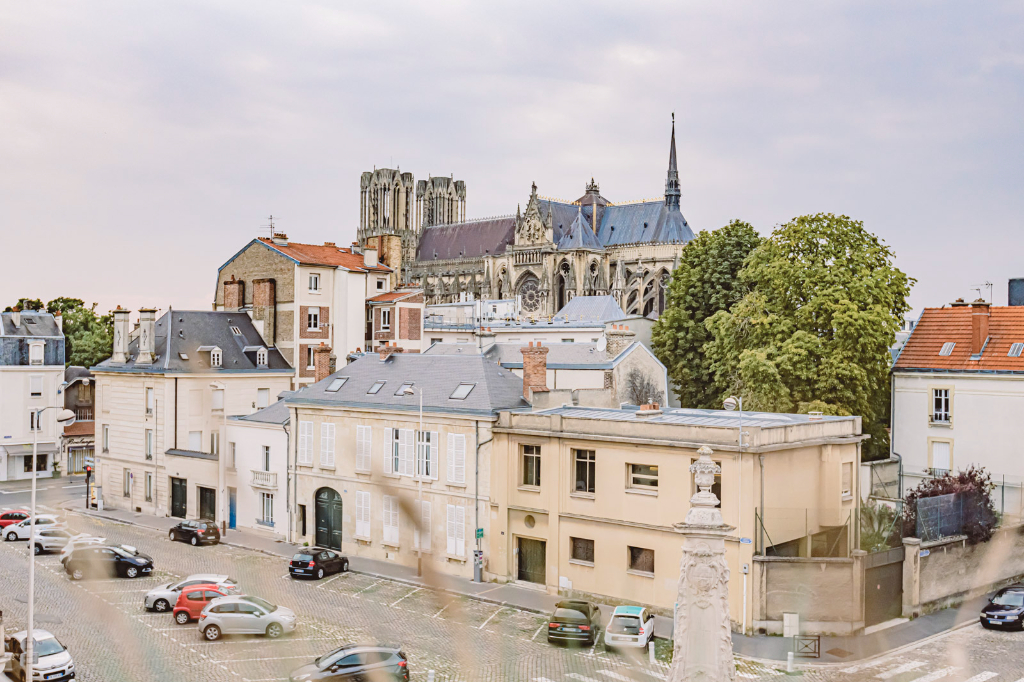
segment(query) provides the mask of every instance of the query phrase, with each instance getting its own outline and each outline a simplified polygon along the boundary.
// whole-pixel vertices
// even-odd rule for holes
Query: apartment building
[[[372,325],[372,345],[366,350],[377,349],[382,345],[390,345],[400,347],[406,352],[422,352],[423,346],[422,324],[424,312],[424,298],[422,289],[402,288],[378,295],[367,299],[368,319]]]
[[[87,368],[79,366],[69,366],[65,371],[65,380],[67,384],[63,392],[63,406],[75,413],[75,422],[63,428],[62,451],[63,470],[68,474],[82,474],[87,462],[94,462],[95,444],[95,383],[93,375]]]
[[[235,496],[226,484],[226,458],[221,456],[228,416],[247,414],[267,406],[290,385],[295,372],[276,348],[268,348],[246,313],[238,311],[168,311],[157,320],[155,309],[140,309],[138,327],[129,331],[129,310],[114,310],[114,341],[112,357],[91,368],[96,384],[95,418],[98,440],[96,479],[104,506],[158,515],[226,521],[233,513],[229,503]]]

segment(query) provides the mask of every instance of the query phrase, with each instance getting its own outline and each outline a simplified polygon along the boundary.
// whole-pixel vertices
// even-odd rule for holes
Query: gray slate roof
[[[554,343],[544,346],[550,350],[546,357],[548,369],[610,369],[614,366],[603,350],[599,350],[596,343]],[[484,352],[484,356],[498,363],[503,367],[511,369],[523,368],[521,349],[526,343],[511,343],[504,342],[493,344]],[[479,354],[476,346],[471,344],[436,343],[426,350],[424,354],[439,356],[456,356],[465,357]]]
[[[522,380],[511,372],[498,366],[494,361],[479,355],[453,356],[395,353],[385,362],[381,362],[377,353],[364,355],[333,375],[298,392],[286,399],[288,405],[313,405],[382,408],[397,410],[418,411],[420,402],[419,388],[423,389],[423,411],[491,415],[500,410],[528,406],[522,395]],[[476,384],[465,400],[456,400],[449,398],[461,382]],[[403,382],[412,382],[417,390],[411,395],[395,396]],[[337,393],[326,392],[333,380],[342,377],[349,378]],[[387,383],[374,395],[366,393],[378,379]]]
[[[605,247],[638,243],[687,243],[695,237],[679,209],[669,209],[663,201],[650,201],[629,204],[598,206],[598,217],[596,235],[598,243]],[[576,217],[580,211],[590,225],[594,225],[593,204],[585,203],[580,206],[543,199],[541,206],[543,216],[552,213],[553,239],[557,245]]]
[[[277,349],[268,349],[268,366],[262,369],[256,365],[256,350],[245,351],[245,347],[256,348],[266,345],[245,312],[209,311],[188,311],[170,310],[155,322],[155,345],[157,357],[153,365],[135,365],[139,354],[138,337],[129,343],[129,359],[127,363],[115,363],[109,358],[91,369],[98,371],[157,373],[204,373],[213,375],[243,372],[250,373],[289,372],[293,370]],[[218,346],[222,351],[222,366],[218,368],[210,367],[210,351],[198,351],[200,346]],[[237,327],[241,334],[237,335],[232,332],[232,327]]]
[[[21,316],[21,322],[18,327],[14,327],[13,313],[0,313],[0,336],[25,338],[34,337],[64,337],[57,325],[52,314],[41,311],[22,311]]]
[[[487,255],[496,255],[504,253],[507,245],[514,242],[515,224],[515,216],[505,216],[429,227],[423,229],[420,237],[416,261],[426,261],[481,257]]]
[[[585,249],[599,251],[604,250],[587,220],[583,215],[582,211],[578,211],[577,215],[569,227],[563,233],[557,244],[557,250]]]
[[[294,391],[285,391],[280,394],[278,401],[268,406],[248,415],[235,416],[229,418],[238,421],[283,425],[289,421],[289,412],[285,399],[298,393]]]
[[[554,317],[554,321],[573,322],[593,322],[604,323],[625,317],[625,313],[612,296],[602,295],[604,296],[577,296],[570,300]]]
[[[89,369],[81,366],[70,366],[65,369],[65,379],[70,385],[74,380],[82,378],[89,378],[93,376]]]
[[[740,428],[739,413],[722,410],[692,409],[662,407],[662,414],[644,418],[643,422],[677,424],[731,428]],[[538,411],[538,414],[557,414],[571,418],[598,419],[608,421],[637,421],[636,412],[640,409],[635,406],[627,406],[621,409],[581,407],[561,407]],[[743,427],[761,426],[771,427],[810,423],[810,415],[800,414],[751,412],[743,412]],[[818,421],[841,421],[858,419],[853,416],[823,416]]]

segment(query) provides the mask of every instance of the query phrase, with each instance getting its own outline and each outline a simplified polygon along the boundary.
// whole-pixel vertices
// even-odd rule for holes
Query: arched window
[[[267,366],[267,351],[264,347],[257,350],[257,365],[262,366]]]
[[[221,367],[222,363],[222,353],[221,349],[217,348],[212,348],[210,355],[210,359],[211,367]]]

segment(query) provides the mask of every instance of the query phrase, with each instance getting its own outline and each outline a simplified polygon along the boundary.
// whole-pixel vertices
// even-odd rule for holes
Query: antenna
[[[260,226],[263,228],[269,229],[270,234],[269,236],[272,241],[275,233],[274,217],[272,214],[268,216],[269,224]]]
[[[988,296],[987,300],[991,305],[992,301],[992,295],[993,283],[988,281],[987,281],[982,284],[969,286],[969,290],[976,291],[978,292],[978,298],[982,298],[981,288],[988,288]]]

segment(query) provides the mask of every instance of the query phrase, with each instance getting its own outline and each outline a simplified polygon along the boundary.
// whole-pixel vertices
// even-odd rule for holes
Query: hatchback
[[[33,627],[33,651],[36,662],[33,668],[32,682],[43,680],[50,682],[60,682],[75,679],[75,667],[72,657],[65,647],[50,632]],[[11,674],[14,679],[26,681],[27,631],[21,631],[11,636],[9,645],[11,656]]]
[[[325,654],[292,672],[289,678],[289,682],[300,682],[347,681],[358,680],[380,682],[391,680],[404,682],[410,679],[407,657],[396,647],[376,646],[345,645]]]
[[[134,578],[151,574],[153,570],[153,559],[128,546],[94,545],[76,548],[71,554],[65,564],[65,570],[73,580],[80,580],[86,577],[97,576],[112,576]]]
[[[171,541],[181,540],[195,546],[203,544],[217,544],[220,540],[220,531],[215,523],[202,520],[184,520],[169,530],[168,536]]]
[[[193,574],[183,580],[163,584],[152,589],[144,596],[144,607],[148,610],[163,612],[170,610],[177,602],[181,591],[186,587],[210,584],[215,585],[217,589],[228,594],[238,595],[240,591],[236,583],[228,575],[214,574]]]
[[[558,602],[550,619],[547,638],[549,642],[582,642],[588,644],[594,644],[597,640],[600,628],[601,613],[595,604],[585,601],[569,600]]]
[[[74,537],[61,549],[60,558],[61,563],[65,564],[72,551],[77,547],[92,545],[99,545],[108,544],[105,537],[90,536],[83,533]]]
[[[231,592],[225,589],[220,589],[217,585],[207,584],[190,586],[181,590],[176,604],[173,610],[174,619],[179,624],[184,625],[193,620],[197,620],[205,607],[214,599],[225,596],[229,596]]]
[[[31,523],[31,518],[26,519],[8,526],[4,529],[4,536],[7,541],[23,540],[27,540],[32,530],[33,525],[38,530],[45,527],[50,528],[64,528],[66,525],[53,515],[37,515],[34,524]]]
[[[247,596],[229,596],[215,599],[201,612],[199,619],[199,629],[206,640],[213,641],[219,639],[222,634],[264,634],[271,638],[276,638],[287,632],[294,632],[296,616],[291,609],[275,605],[257,597]]]
[[[289,573],[293,578],[304,577],[320,579],[331,573],[347,572],[349,563],[347,558],[329,550],[312,548],[300,552],[294,555],[289,564]]]
[[[980,624],[987,628],[1001,628],[1024,629],[1024,583],[1018,583],[999,590],[991,599],[989,603],[984,607],[980,616]]]
[[[644,607],[636,606],[618,606],[614,610],[611,618],[606,628],[604,637],[605,649],[610,650],[617,648],[647,648],[654,634],[654,614]]]
[[[44,527],[37,530],[33,538],[33,550],[36,555],[46,552],[50,552],[62,550],[75,536],[67,530],[59,528],[48,528]]]
[[[11,510],[0,513],[0,528],[5,528],[10,525],[20,522],[30,517],[30,512],[26,510]]]

